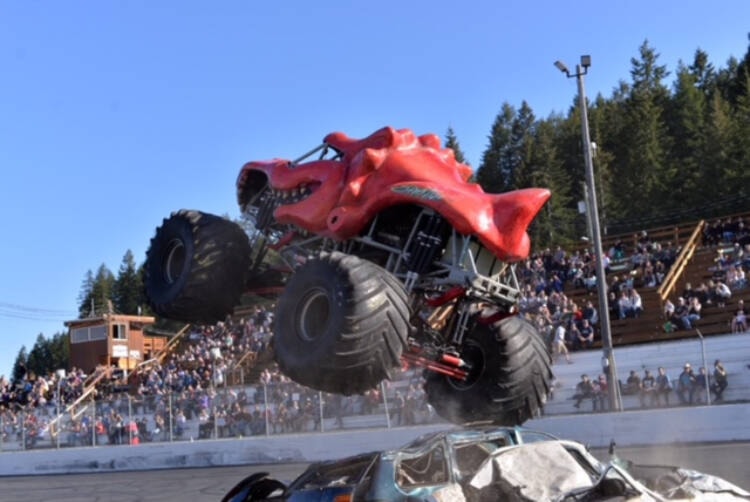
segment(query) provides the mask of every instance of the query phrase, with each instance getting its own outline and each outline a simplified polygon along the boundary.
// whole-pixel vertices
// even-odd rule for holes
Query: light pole
[[[62,431],[62,418],[63,410],[62,412],[63,400],[61,394],[61,387],[63,379],[66,377],[66,370],[61,368],[61,369],[56,370],[57,382],[57,416],[55,425],[56,439],[56,445],[59,450],[60,446],[60,435]]]
[[[584,84],[584,78],[591,64],[591,56],[583,55],[580,60],[580,64],[576,65],[576,73],[571,73],[565,64],[560,61],[555,61],[554,65],[569,78],[577,78],[581,117],[581,124],[585,165],[585,174],[587,190],[586,196],[588,215],[594,246],[597,287],[600,312],[599,316],[603,353],[602,366],[607,372],[610,406],[611,410],[622,411],[622,405],[613,348],[609,316],[609,310],[603,256],[593,165],[592,144],[589,130],[587,106]]]

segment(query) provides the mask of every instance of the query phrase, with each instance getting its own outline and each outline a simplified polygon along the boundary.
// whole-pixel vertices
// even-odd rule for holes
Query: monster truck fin
[[[359,139],[353,138],[341,132],[330,133],[324,138],[324,142],[349,157],[353,157],[356,153],[366,148],[379,149],[384,149],[392,146],[397,140],[399,136],[396,130],[390,127],[383,127],[364,139]]]
[[[517,261],[527,258],[530,250],[530,241],[527,231],[530,224],[551,195],[550,190],[538,188],[529,188],[493,195],[494,223],[498,230],[504,257],[507,261]]]

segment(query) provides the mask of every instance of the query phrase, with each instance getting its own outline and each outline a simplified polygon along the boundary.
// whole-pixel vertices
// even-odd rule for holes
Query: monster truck
[[[158,227],[147,252],[145,271],[146,293],[154,313],[167,318],[196,322],[223,320],[234,309],[244,291],[274,283],[282,287],[275,311],[272,344],[274,357],[281,371],[300,384],[326,392],[350,395],[371,389],[405,365],[425,368],[426,398],[439,415],[455,423],[487,421],[503,425],[517,425],[536,415],[542,409],[552,380],[551,361],[546,342],[516,310],[520,290],[515,264],[530,255],[529,225],[551,194],[547,189],[532,188],[491,195],[470,181],[472,168],[455,160],[454,151],[442,147],[439,137],[386,127],[361,140],[338,133],[327,134],[321,145],[294,161],[277,159],[244,164],[237,180],[237,198],[244,216],[253,223],[250,231],[229,220],[194,210],[176,211]],[[267,257],[272,250],[283,266],[270,267]]]

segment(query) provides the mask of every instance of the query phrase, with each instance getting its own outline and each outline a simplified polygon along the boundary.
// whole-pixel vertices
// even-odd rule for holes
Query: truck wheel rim
[[[325,331],[329,323],[331,305],[325,290],[316,288],[308,292],[301,303],[297,325],[297,333],[300,339],[307,342],[313,341],[319,338]]]
[[[184,244],[180,239],[172,239],[168,244],[162,269],[164,272],[164,279],[167,284],[172,284],[177,281],[183,272],[186,260],[186,252]]]

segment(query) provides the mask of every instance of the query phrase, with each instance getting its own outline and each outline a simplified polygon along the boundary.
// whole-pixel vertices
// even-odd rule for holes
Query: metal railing
[[[188,441],[297,433],[312,433],[343,429],[366,428],[381,428],[432,423],[440,420],[426,403],[421,388],[406,380],[388,385],[384,382],[377,391],[355,396],[342,396],[315,391],[292,382],[283,382],[208,389],[198,394],[186,389],[139,397],[120,392],[92,402],[83,413],[77,415],[67,410],[57,416],[54,403],[13,413],[8,410],[0,411],[0,451],[4,452],[38,448],[55,448]]]
[[[675,262],[669,271],[662,283],[657,290],[662,302],[663,302],[672,294],[677,283],[682,276],[686,268],[693,256],[697,247],[701,241],[703,230],[706,222],[702,219],[696,226],[687,242],[683,247]]]

